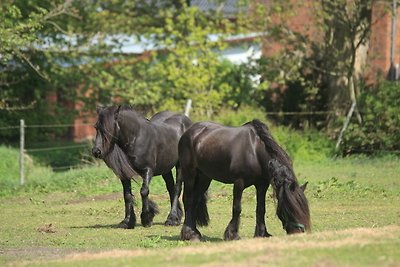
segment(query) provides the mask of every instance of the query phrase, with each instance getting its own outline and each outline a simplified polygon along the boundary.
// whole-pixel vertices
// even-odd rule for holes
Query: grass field
[[[295,170],[301,183],[309,181],[306,193],[310,204],[313,233],[293,236],[287,236],[275,214],[275,205],[269,192],[267,202],[267,228],[274,237],[266,239],[252,239],[255,223],[255,190],[251,187],[244,192],[240,232],[241,241],[226,242],[222,240],[223,232],[231,217],[232,186],[213,182],[210,191],[209,209],[211,221],[209,227],[199,228],[206,240],[199,243],[184,242],[179,240],[180,227],[163,227],[169,206],[166,190],[160,177],[155,177],[151,185],[151,197],[159,205],[161,213],[155,217],[155,224],[150,228],[137,227],[132,230],[117,228],[117,224],[123,217],[122,187],[112,173],[103,166],[52,174],[42,182],[37,176],[23,188],[0,188],[0,265],[19,266],[213,266],[400,266],[400,164],[396,156],[376,159],[363,158],[311,161],[295,160]],[[139,217],[140,198],[136,197],[136,213]],[[139,185],[133,183],[133,191],[138,197]]]

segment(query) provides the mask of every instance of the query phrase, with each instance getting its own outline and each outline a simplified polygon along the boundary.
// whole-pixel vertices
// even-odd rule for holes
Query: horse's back
[[[245,174],[248,176],[260,176],[263,170],[259,161],[260,155],[265,158],[265,151],[264,146],[255,132],[251,125],[245,125],[238,127],[231,127],[209,122],[201,122],[194,124],[185,132],[180,141],[179,146],[179,156],[185,161],[184,157],[188,157],[189,163],[193,164],[207,175],[223,182],[229,183],[234,179]]]
[[[163,111],[157,113],[151,117],[150,121],[153,123],[158,124],[165,124],[169,126],[169,127],[173,127],[177,132],[178,130],[178,135],[180,136],[192,125],[192,121],[186,116],[185,115],[169,111]]]

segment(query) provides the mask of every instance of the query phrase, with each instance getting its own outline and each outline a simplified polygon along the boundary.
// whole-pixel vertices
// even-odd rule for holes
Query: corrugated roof
[[[204,11],[219,10],[223,13],[226,14],[234,14],[238,12],[238,6],[239,0],[216,1],[208,0],[191,0],[191,5],[199,7],[199,9]]]

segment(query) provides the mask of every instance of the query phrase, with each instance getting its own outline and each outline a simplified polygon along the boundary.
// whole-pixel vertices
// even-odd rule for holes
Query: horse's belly
[[[234,158],[225,158],[225,159],[209,157],[198,160],[198,168],[207,176],[212,179],[219,181],[223,183],[234,183],[234,181],[238,179],[242,179],[250,181],[262,177],[262,169],[257,160],[256,159]]]

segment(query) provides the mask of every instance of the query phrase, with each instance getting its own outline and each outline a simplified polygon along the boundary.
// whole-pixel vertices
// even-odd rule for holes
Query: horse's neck
[[[150,123],[149,122],[146,118],[139,114],[133,111],[126,111],[125,114],[124,122],[124,126],[122,127],[126,127],[129,131],[129,129],[134,128],[134,132],[137,133],[142,130],[144,130],[150,127]]]

